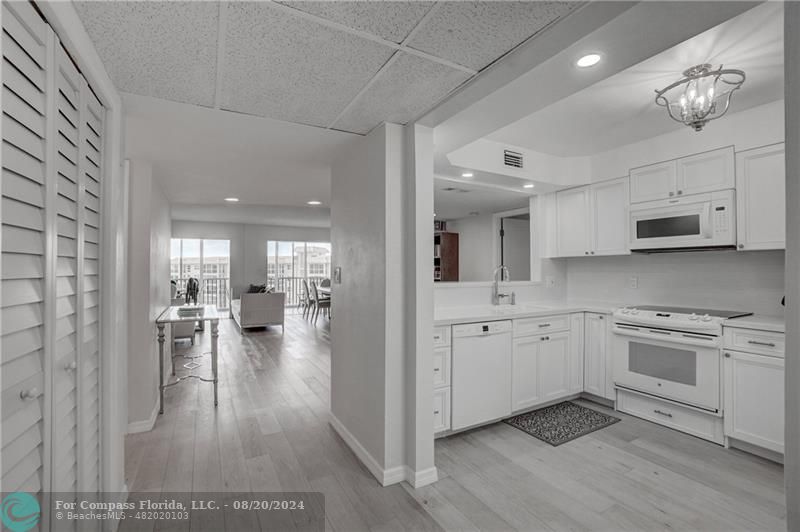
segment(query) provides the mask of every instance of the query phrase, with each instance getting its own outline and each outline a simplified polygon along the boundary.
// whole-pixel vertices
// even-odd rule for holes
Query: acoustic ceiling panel
[[[359,133],[366,133],[381,122],[388,122],[404,124],[414,119],[440,101],[454,89],[470,78],[470,74],[409,54],[398,52],[398,56],[385,71],[380,74],[369,88],[356,100],[351,108],[334,124],[333,128]]]
[[[392,54],[392,48],[294,16],[267,3],[232,3],[227,5],[227,27],[223,76],[222,107],[229,110],[260,115],[295,122],[320,126],[327,126],[376,73]]]
[[[503,55],[552,22],[568,13],[581,4],[577,2],[505,2],[488,1],[482,2],[450,1],[443,2],[408,43],[411,47],[477,70],[481,70]]]
[[[402,42],[434,4],[434,2],[412,1],[413,2],[387,1],[371,2],[365,1],[357,2],[337,2],[329,1],[285,1],[281,3],[293,8],[318,16],[354,29],[364,31],[376,36],[398,43]]]
[[[212,106],[214,102],[219,6],[211,2],[74,2],[75,7],[111,78],[118,90],[204,106]]]

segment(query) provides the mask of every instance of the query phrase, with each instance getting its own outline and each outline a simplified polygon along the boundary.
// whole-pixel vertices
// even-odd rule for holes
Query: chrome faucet
[[[492,305],[500,305],[502,300],[505,298],[510,298],[510,304],[515,305],[515,293],[508,294],[499,292],[499,282],[507,282],[510,280],[508,268],[504,265],[500,265],[494,270],[493,275]],[[500,273],[500,279],[498,279],[498,273]]]

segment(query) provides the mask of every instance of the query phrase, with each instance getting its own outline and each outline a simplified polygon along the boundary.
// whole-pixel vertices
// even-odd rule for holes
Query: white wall
[[[567,295],[569,299],[610,301],[628,304],[658,304],[741,310],[772,315],[783,315],[783,309],[780,302],[784,294],[784,251],[718,251],[713,252],[679,253],[565,259],[567,263]],[[629,288],[629,281],[632,276],[638,277],[638,289]]]
[[[379,480],[390,470],[403,466],[405,458],[404,411],[404,326],[402,318],[404,294],[403,279],[403,248],[402,185],[403,131],[400,126],[387,124],[358,139],[333,167],[331,212],[332,224],[333,266],[342,268],[342,282],[331,287],[336,316],[331,325],[331,407],[335,426]]]
[[[140,430],[148,428],[158,401],[158,346],[155,319],[170,304],[170,248],[171,224],[169,204],[159,186],[154,180],[151,164],[145,161],[130,161],[128,267],[128,350],[129,354],[127,367],[128,389],[128,425]],[[165,360],[169,360],[171,344],[168,339],[165,343]],[[169,329],[166,333],[169,339]]]
[[[530,226],[530,221],[510,218],[503,220],[504,227],[503,250],[504,255],[503,262],[509,269],[510,280],[515,281],[527,281],[531,279],[530,270],[530,239],[531,235]]]
[[[197,238],[230,240],[231,268],[231,286],[233,298],[237,297],[250,284],[263,284],[266,279],[266,249],[268,240],[287,240],[317,242],[330,242],[330,228],[289,227],[249,224],[172,220],[172,238]]]
[[[493,222],[492,213],[447,221],[447,228],[448,232],[455,232],[459,234],[459,282],[490,281],[494,266],[493,239]]]

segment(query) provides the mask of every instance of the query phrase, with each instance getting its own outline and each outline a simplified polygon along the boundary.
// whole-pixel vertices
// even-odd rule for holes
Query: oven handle
[[[698,346],[716,348],[720,347],[720,341],[718,337],[708,337],[708,340],[702,339],[698,336],[687,333],[664,331],[643,332],[640,328],[635,328],[628,326],[623,326],[615,325],[612,330],[616,335],[663,341],[684,345]]]

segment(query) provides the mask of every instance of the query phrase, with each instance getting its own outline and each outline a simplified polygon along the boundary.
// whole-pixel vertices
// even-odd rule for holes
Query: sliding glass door
[[[331,271],[331,244],[327,242],[269,241],[267,245],[267,285],[287,294],[286,305],[298,305],[303,294],[302,285],[303,280],[312,283],[319,283],[324,279],[329,279]]]
[[[200,286],[200,292],[198,298],[198,303],[217,306],[218,309],[229,309],[230,293],[230,240],[196,239],[171,239],[171,280],[174,281],[181,298],[185,292],[186,284],[189,278],[196,278]]]

